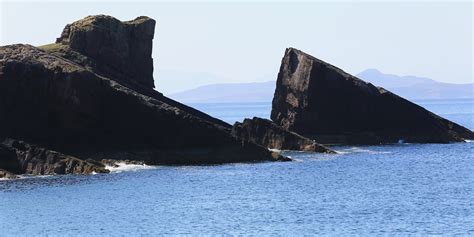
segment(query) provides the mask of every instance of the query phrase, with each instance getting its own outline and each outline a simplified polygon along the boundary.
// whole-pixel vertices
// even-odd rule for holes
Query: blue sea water
[[[306,234],[317,235],[474,235],[474,142],[449,144],[403,144],[380,146],[355,146],[333,147],[341,154],[333,155],[299,152],[285,152],[296,161],[207,166],[167,167],[130,167],[129,171],[116,170],[112,174],[83,176],[53,176],[0,181],[0,235],[62,235],[179,235],[184,234],[279,235],[290,236]],[[245,104],[202,104],[193,106],[231,123],[252,116],[269,117],[271,106],[268,102]],[[474,130],[474,100],[415,101],[436,113]]]

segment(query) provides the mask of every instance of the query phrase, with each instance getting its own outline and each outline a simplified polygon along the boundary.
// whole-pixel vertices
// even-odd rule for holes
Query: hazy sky
[[[131,1],[123,2],[38,2],[2,2],[0,3],[1,13],[0,44],[25,43],[40,45],[54,42],[66,24],[92,14],[106,14],[114,16],[121,20],[129,20],[141,15],[147,15],[158,21],[154,41],[155,83],[158,90],[166,94],[210,83],[249,82],[275,80],[285,48],[295,47],[337,66],[352,74],[356,74],[368,68],[376,68],[386,73],[422,76],[445,82],[462,83],[474,82],[473,57],[473,1],[457,2],[440,2],[424,1],[415,3],[406,1],[398,2],[262,2],[258,3],[246,2],[221,3],[215,2],[188,2],[160,3]]]

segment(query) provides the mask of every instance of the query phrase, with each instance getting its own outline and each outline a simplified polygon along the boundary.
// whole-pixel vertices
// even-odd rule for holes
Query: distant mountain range
[[[382,87],[396,94],[408,99],[451,99],[470,98],[474,98],[474,83],[460,84],[446,83],[440,82],[427,78],[412,76],[401,76],[390,74],[385,74],[375,69],[368,69],[356,75],[360,78],[377,86]]]
[[[460,84],[446,83],[440,82],[427,78],[412,76],[401,76],[390,74],[385,74],[375,69],[368,69],[356,75],[356,76],[377,86],[382,87],[396,94],[408,99],[449,99],[474,98],[474,83]],[[210,84],[181,92],[168,95],[172,98],[185,103],[203,103],[236,102],[271,102],[274,94],[276,81],[266,81],[268,82],[247,83]]]
[[[267,81],[269,82],[247,83],[238,83],[216,84],[207,85],[169,95],[169,97],[184,103],[207,103],[230,102],[271,102],[275,91],[276,81]]]

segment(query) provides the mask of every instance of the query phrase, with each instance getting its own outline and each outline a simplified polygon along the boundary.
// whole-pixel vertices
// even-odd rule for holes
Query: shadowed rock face
[[[74,35],[83,33],[89,42],[89,34],[95,35],[98,30],[108,44],[112,44],[123,34],[115,33],[110,35],[103,32],[114,32],[127,31],[132,44],[141,31],[151,41],[153,34],[149,27],[155,21],[143,17],[124,23],[110,17],[100,16],[91,16],[68,26],[69,30],[58,40],[61,44],[49,45],[41,49],[28,45],[19,44],[0,47],[0,142],[6,139],[21,140],[30,147],[41,147],[42,152],[29,152],[35,159],[26,160],[26,166],[41,167],[36,164],[50,164],[45,168],[21,169],[20,172],[36,174],[51,173],[83,173],[92,172],[94,169],[68,169],[69,163],[54,169],[56,162],[62,162],[63,158],[50,158],[53,153],[73,157],[70,162],[93,160],[99,161],[103,159],[140,160],[148,164],[204,164],[238,162],[288,160],[254,143],[240,141],[231,135],[231,125],[165,97],[150,88],[135,83],[141,83],[142,77],[129,78],[133,81],[124,81],[133,66],[134,60],[138,62],[150,59],[148,54],[142,54],[143,58],[126,54],[124,58],[129,57],[132,66],[123,73],[108,71],[98,65],[120,65],[102,54],[89,56],[88,44],[83,48],[74,44],[82,41]],[[15,149],[18,159],[22,160],[17,148],[10,146],[10,151]],[[0,156],[0,168],[7,162]],[[120,49],[112,45],[110,50],[119,50]],[[152,64],[145,71],[152,72]],[[81,163],[78,167],[86,165]]]
[[[66,46],[88,58],[84,64],[94,69],[102,75],[122,81],[127,82],[133,85],[137,84],[147,88],[154,88],[153,71],[152,46],[152,41],[154,36],[155,22],[153,19],[143,16],[136,18],[135,20],[122,22],[110,16],[101,15],[97,16],[89,16],[66,26],[61,35],[56,41],[56,43]],[[62,55],[67,58],[78,57],[70,52]]]
[[[3,170],[13,173],[22,173],[23,170],[21,166],[20,162],[14,149],[11,149],[10,147],[3,144],[0,144],[0,161],[1,159],[0,165],[0,169]],[[2,176],[6,176],[5,172],[4,175],[0,175],[0,179]]]
[[[474,138],[472,131],[450,121],[440,117],[382,88],[378,88],[355,77],[331,65],[293,48],[288,48],[285,53],[278,76],[276,89],[273,101],[271,117],[273,121],[285,128],[324,143],[342,143],[365,144],[393,143],[400,140],[417,143],[441,143],[461,141]]]
[[[287,130],[277,125],[269,120],[255,117],[252,119],[246,119],[241,123],[235,123],[232,130],[232,134],[242,140],[256,143],[261,145],[270,149],[287,150],[307,151],[327,153],[335,153],[335,152],[324,146],[317,143],[313,140],[304,137],[296,133]]]

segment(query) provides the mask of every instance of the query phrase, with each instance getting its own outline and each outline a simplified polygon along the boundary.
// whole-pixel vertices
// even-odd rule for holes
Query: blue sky
[[[250,2],[144,2],[130,1],[114,2],[108,1],[96,2],[88,1],[80,2],[2,1],[0,41],[2,45],[16,43],[27,43],[38,45],[54,42],[66,24],[92,14],[106,14],[114,16],[121,20],[129,20],[141,15],[146,15],[158,20],[154,42],[155,82],[158,90],[167,94],[211,83],[248,82],[275,80],[285,48],[295,47],[337,66],[352,74],[356,74],[368,68],[376,68],[383,72],[401,75],[417,75],[444,82],[461,83],[473,82],[473,5],[472,1],[458,2],[447,1],[395,2],[274,2],[268,1],[256,3]]]

